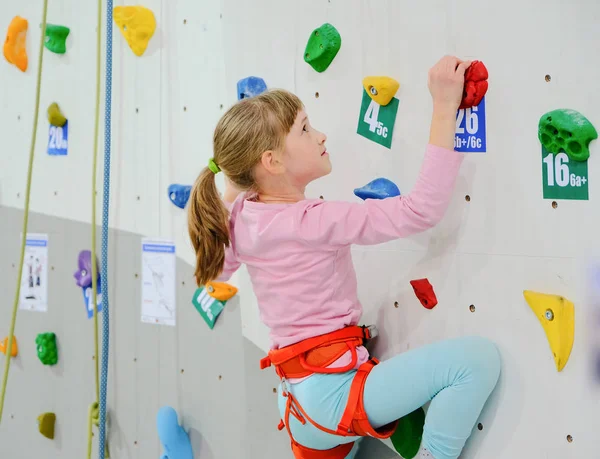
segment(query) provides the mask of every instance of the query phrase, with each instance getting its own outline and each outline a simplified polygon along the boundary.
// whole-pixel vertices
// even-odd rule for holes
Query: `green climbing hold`
[[[590,157],[589,148],[589,143],[598,137],[597,131],[588,119],[580,113],[574,110],[568,109],[556,109],[545,114],[540,118],[538,128],[538,137],[543,146],[551,153],[556,154],[563,150],[573,161],[585,161]]]
[[[421,443],[425,418],[425,413],[422,407],[418,409],[400,419],[396,429],[391,438],[391,442],[398,453],[405,459],[411,459],[415,457],[419,450]]]
[[[39,334],[36,338],[37,352],[39,360],[45,365],[55,365],[58,360],[58,351],[56,343],[56,335],[52,332]]]
[[[47,24],[46,29],[45,41],[44,44],[47,49],[55,53],[60,54],[64,54],[66,51],[66,40],[70,32],[69,28],[64,26],[49,24]]]
[[[304,60],[318,72],[322,72],[326,70],[337,54],[341,46],[341,36],[335,27],[329,23],[325,23],[320,27],[316,29],[312,32],[305,49]]]

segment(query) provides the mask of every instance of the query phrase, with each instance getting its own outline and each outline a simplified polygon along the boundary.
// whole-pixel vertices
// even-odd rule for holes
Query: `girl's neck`
[[[256,195],[256,200],[262,203],[269,204],[289,204],[298,202],[306,199],[303,193],[275,194],[271,194],[258,192]]]

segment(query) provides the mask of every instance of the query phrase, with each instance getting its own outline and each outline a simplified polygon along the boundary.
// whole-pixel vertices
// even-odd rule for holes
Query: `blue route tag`
[[[82,288],[84,302],[87,312],[88,319],[93,318],[94,310],[92,302],[92,297],[93,293],[92,284],[91,286]],[[97,310],[98,314],[102,312],[102,295],[101,280],[102,279],[98,278],[97,285]]]
[[[62,127],[58,126],[50,125],[49,132],[48,150],[47,151],[49,155],[68,155],[68,120]]]
[[[460,109],[457,111],[455,140],[455,150],[459,152],[480,153],[486,152],[486,128],[485,105],[485,96],[478,106],[465,109]]]

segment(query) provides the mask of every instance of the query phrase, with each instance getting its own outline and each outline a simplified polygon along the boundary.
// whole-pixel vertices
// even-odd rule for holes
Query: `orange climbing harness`
[[[346,408],[336,430],[329,429],[318,424],[310,418],[287,388],[286,379],[302,378],[315,373],[341,373],[351,371],[356,365],[358,360],[356,348],[377,335],[375,326],[349,326],[336,331],[308,339],[280,349],[272,350],[260,362],[261,370],[273,365],[282,382],[282,395],[287,398],[285,420],[281,420],[277,429],[281,430],[286,427],[291,440],[292,450],[296,459],[343,459],[350,453],[354,442],[339,445],[329,450],[316,450],[302,446],[294,440],[289,425],[290,413],[301,423],[306,425],[306,419],[319,429],[332,435],[349,436],[369,436],[381,439],[389,438],[396,428],[398,420],[378,429],[372,427],[365,412],[363,398],[365,382],[370,372],[379,361],[372,357],[358,368],[352,383]],[[350,350],[353,361],[345,367],[335,368],[325,368]]]

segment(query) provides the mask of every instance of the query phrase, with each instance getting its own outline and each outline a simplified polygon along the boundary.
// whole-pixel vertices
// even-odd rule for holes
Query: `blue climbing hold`
[[[193,451],[191,445],[190,440],[188,435],[178,421],[178,417],[176,412],[171,406],[164,406],[158,411],[157,418],[157,426],[159,439],[163,447],[163,454],[160,459],[194,459]]]
[[[267,86],[264,80],[259,77],[252,76],[239,80],[237,84],[238,100],[241,100],[245,98],[250,98],[260,94],[267,90]]]
[[[397,186],[390,180],[383,178],[377,178],[361,188],[356,188],[353,193],[358,197],[364,200],[367,199],[384,199],[390,197],[399,196],[401,193]]]
[[[187,185],[173,184],[169,186],[168,191],[170,201],[179,208],[184,209],[185,205],[186,205],[189,198],[192,186]]]

